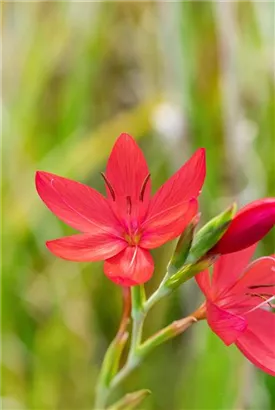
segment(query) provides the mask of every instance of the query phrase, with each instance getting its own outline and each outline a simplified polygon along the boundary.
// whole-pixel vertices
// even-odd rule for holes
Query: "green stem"
[[[121,381],[125,379],[130,372],[136,367],[137,367],[140,361],[139,357],[137,355],[137,348],[141,342],[143,325],[146,315],[144,311],[144,304],[145,300],[144,285],[136,286],[131,288],[132,306],[131,316],[132,318],[132,332],[131,343],[127,361],[123,368],[117,374],[112,381],[111,386],[112,389],[116,387]]]
[[[158,301],[171,292],[169,288],[165,287],[164,284],[166,280],[169,275],[167,273],[158,288],[151,296],[146,302],[144,291],[144,286],[136,286],[131,289],[132,299],[132,313],[131,313],[133,324],[132,329],[132,333],[131,344],[129,353],[128,358],[124,366],[113,379],[111,385],[112,389],[119,385],[128,375],[133,370],[138,366],[142,358],[139,352],[138,352],[142,337],[142,332],[144,321],[147,315],[150,310]]]
[[[136,347],[141,342],[143,324],[145,316],[144,311],[145,293],[144,288],[144,284],[139,286],[135,286],[131,288],[132,305],[132,309],[131,314],[133,324],[131,344],[129,355],[134,354]]]
[[[173,290],[165,286],[164,285],[165,281],[163,280],[158,288],[150,297],[146,302],[144,305],[144,310],[145,316],[155,304],[164,297],[171,293],[172,291]]]
[[[129,323],[129,319],[131,307],[131,297],[129,288],[122,288],[123,296],[123,313],[118,331],[114,339],[109,346],[105,355],[99,376],[96,390],[95,407],[97,410],[105,408],[109,393],[110,388],[110,384],[112,379],[116,373],[119,366],[120,358],[128,338],[128,334],[127,329]]]

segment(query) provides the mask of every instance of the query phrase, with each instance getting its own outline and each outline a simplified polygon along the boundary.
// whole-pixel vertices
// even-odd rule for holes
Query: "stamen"
[[[251,293],[247,293],[245,294],[253,297],[258,297],[268,304],[270,308],[274,308],[274,306],[271,302],[270,304],[270,300],[272,300],[273,296],[269,294],[263,293],[264,294]]]
[[[248,286],[249,289],[266,288],[275,286],[275,284],[266,284],[262,285],[256,285]]]
[[[100,173],[104,180],[107,186],[112,197],[113,201],[115,201],[115,192],[110,182],[107,178],[105,174],[102,172]]]
[[[131,198],[130,196],[126,196],[127,206],[127,212],[130,216],[132,209],[132,203]]]
[[[145,190],[151,174],[149,173],[145,178],[142,185],[139,198],[140,201],[143,201],[144,197]]]
[[[135,260],[137,253],[138,248],[136,245],[135,250],[133,256],[129,265],[130,269],[131,268],[135,261]]]

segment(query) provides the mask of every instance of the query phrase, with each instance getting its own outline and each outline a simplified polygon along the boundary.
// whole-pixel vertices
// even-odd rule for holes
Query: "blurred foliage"
[[[103,191],[103,183],[99,176],[115,139],[123,131],[135,136],[144,150],[150,166],[155,189],[201,145],[207,148],[207,179],[201,198],[201,207],[204,221],[221,211],[236,198],[239,205],[260,197],[274,195],[275,184],[274,161],[274,6],[272,2],[162,2],[157,0],[150,2],[63,2],[55,1],[19,2],[6,1],[3,5],[3,198],[4,215],[3,224],[2,327],[2,387],[3,409],[63,410],[91,408],[97,374],[106,348],[115,334],[121,311],[121,291],[103,276],[101,263],[87,264],[70,263],[56,258],[47,251],[44,245],[45,240],[69,234],[72,230],[56,219],[42,204],[34,189],[34,171],[40,169],[83,181]],[[117,400],[125,392],[146,388],[154,392],[141,407],[148,410],[187,409],[275,409],[275,380],[257,370],[234,348],[226,348],[204,323],[155,351],[142,367],[134,372],[112,398]],[[155,307],[146,324],[146,334],[190,312],[203,298],[191,281],[177,293]],[[168,244],[154,252],[157,272],[146,288],[150,293],[160,281],[173,244]],[[268,234],[259,250],[259,255],[274,251],[274,234]]]

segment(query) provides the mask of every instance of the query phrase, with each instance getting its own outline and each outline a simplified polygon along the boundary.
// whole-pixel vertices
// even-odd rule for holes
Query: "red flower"
[[[247,205],[238,212],[232,221],[228,229],[216,245],[210,252],[218,254],[226,254],[242,250],[261,240],[272,228],[275,224],[275,198],[266,198],[252,202]]]
[[[256,260],[247,266],[256,246],[254,245],[242,251],[221,257],[214,266],[212,280],[207,270],[200,273],[196,276],[196,280],[207,300],[205,306],[207,320],[210,327],[223,341],[227,345],[234,343],[245,356],[255,365],[275,377],[275,315],[270,309],[272,300],[275,294],[275,255]]]
[[[121,134],[114,146],[107,164],[106,175],[102,174],[106,184],[107,198],[88,186],[45,172],[36,172],[36,188],[41,198],[52,212],[67,224],[84,233],[47,242],[47,247],[57,256],[66,259],[76,261],[90,261],[105,260],[104,271],[109,278],[118,284],[130,286],[148,281],[152,275],[154,267],[153,260],[148,250],[155,248],[180,235],[197,211],[197,202],[196,198],[199,194],[205,178],[205,156],[204,149],[199,149],[186,164],[181,167],[151,198],[150,193],[151,186],[149,170],[142,152],[132,137],[126,134]]]

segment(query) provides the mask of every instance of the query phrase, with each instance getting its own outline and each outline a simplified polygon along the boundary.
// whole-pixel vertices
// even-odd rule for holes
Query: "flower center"
[[[123,227],[126,232],[124,233],[124,237],[130,246],[136,246],[139,244],[142,234],[138,230],[140,214],[143,209],[142,204],[144,201],[145,194],[146,192],[146,188],[150,179],[150,174],[148,173],[144,179],[137,197],[136,198],[136,194],[132,195],[118,196],[112,184],[105,174],[102,172],[100,173],[104,180],[113,202],[115,202],[118,207],[118,215],[119,219],[122,223]],[[115,210],[116,213],[116,207]]]
[[[130,246],[134,246],[138,245],[139,242],[141,238],[141,234],[139,233],[133,234],[125,233],[124,237],[126,241],[127,241]]]

